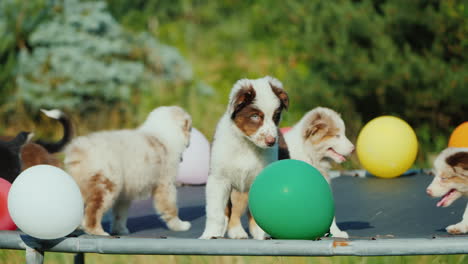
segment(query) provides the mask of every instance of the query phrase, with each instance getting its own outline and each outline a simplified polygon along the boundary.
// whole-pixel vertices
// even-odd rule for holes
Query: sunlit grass
[[[431,263],[436,264],[460,264],[468,262],[466,255],[435,255],[413,256],[366,257],[343,256],[327,257],[278,257],[230,256],[190,256],[158,255],[109,255],[89,253],[85,255],[85,263],[90,264],[110,263],[117,264],[127,264],[136,263],[140,264],[153,263],[184,264],[213,264],[217,263],[230,264],[246,264],[250,263],[263,264],[280,264],[284,263],[305,264],[319,263],[320,264],[348,264],[352,263],[373,264],[402,264],[406,263],[423,264]],[[16,264],[17,263],[25,263],[25,256],[24,251],[18,250],[0,250],[0,263]],[[46,252],[44,264],[60,264],[73,263],[74,258],[74,254],[70,253],[62,253]]]

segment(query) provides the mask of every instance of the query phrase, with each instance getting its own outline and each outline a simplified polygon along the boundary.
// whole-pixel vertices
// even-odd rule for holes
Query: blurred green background
[[[374,117],[388,114],[401,117],[415,129],[420,145],[416,167],[429,167],[433,155],[445,148],[451,131],[459,124],[467,120],[468,104],[468,6],[464,0],[338,0],[334,1],[226,0],[211,1],[205,0],[109,0],[105,1],[51,0],[0,0],[0,121],[0,135],[13,135],[22,130],[33,130],[41,138],[59,138],[61,133],[60,126],[39,114],[39,108],[59,108],[65,110],[75,122],[78,135],[97,130],[133,127],[141,123],[149,111],[158,106],[176,104],[185,108],[193,117],[195,126],[211,139],[217,122],[225,110],[228,94],[234,82],[241,78],[257,78],[267,75],[275,76],[282,81],[290,96],[291,107],[284,117],[281,126],[292,126],[306,112],[317,106],[331,107],[341,113],[346,124],[348,137],[354,142],[362,126]],[[176,263],[430,263],[466,263],[466,256],[429,256],[364,258],[352,257],[314,258],[256,257],[133,256],[107,256],[88,254],[89,263],[142,263],[158,261]],[[24,251],[1,250],[0,257],[5,263],[24,263]],[[46,260],[51,263],[72,263],[73,254],[46,253]],[[353,156],[352,161],[344,164],[346,168],[360,168],[357,158]]]
[[[61,108],[70,114],[77,126],[78,134],[104,129],[134,127],[143,121],[149,111],[158,106],[176,104],[185,108],[193,117],[195,126],[211,139],[216,123],[225,110],[228,94],[234,82],[241,78],[256,78],[271,74],[282,81],[290,96],[291,108],[284,116],[282,126],[292,126],[306,112],[319,105],[330,107],[341,113],[346,124],[348,137],[354,142],[362,126],[372,118],[386,114],[402,117],[415,129],[421,147],[415,167],[429,167],[431,156],[445,148],[451,131],[466,118],[468,110],[468,9],[465,1],[445,0],[380,0],[286,1],[272,0],[242,1],[174,0],[170,1],[124,0],[90,1],[66,0],[1,0],[0,5],[0,102],[1,134],[14,134],[21,130],[34,130],[40,137],[60,137],[59,126],[39,114],[38,108]],[[348,168],[360,166],[355,156],[350,162],[344,164]]]

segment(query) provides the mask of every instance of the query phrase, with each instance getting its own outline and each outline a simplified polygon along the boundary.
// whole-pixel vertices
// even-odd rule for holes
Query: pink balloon
[[[0,230],[15,230],[18,228],[17,227],[11,218],[8,209],[8,195],[11,185],[11,183],[6,180],[2,178],[0,178]]]
[[[201,132],[194,128],[192,128],[191,136],[190,141],[190,145],[185,151],[183,155],[183,160],[179,167],[179,172],[176,181],[187,184],[205,184],[207,180],[209,170],[210,150],[210,145],[207,139]]]
[[[280,128],[280,130],[283,135],[290,131],[292,128],[293,127],[282,127],[284,128]]]

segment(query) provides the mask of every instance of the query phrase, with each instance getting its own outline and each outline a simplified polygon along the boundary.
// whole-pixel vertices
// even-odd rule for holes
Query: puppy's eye
[[[260,116],[258,114],[254,114],[250,116],[250,119],[255,122],[256,122],[260,121]]]
[[[450,175],[443,174],[441,175],[440,176],[441,181],[445,181],[451,178]]]
[[[335,135],[336,138],[340,138],[342,136],[338,134],[339,135]]]

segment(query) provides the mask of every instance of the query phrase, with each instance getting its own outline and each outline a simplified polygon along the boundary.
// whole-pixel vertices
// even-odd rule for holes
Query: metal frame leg
[[[76,253],[74,257],[74,264],[84,264],[85,262],[85,253],[83,252],[78,252],[80,253]]]
[[[35,249],[28,247],[26,249],[26,263],[29,264],[42,264],[44,261],[44,253],[43,251],[39,251]]]

